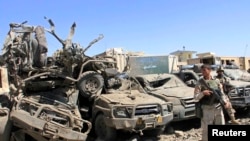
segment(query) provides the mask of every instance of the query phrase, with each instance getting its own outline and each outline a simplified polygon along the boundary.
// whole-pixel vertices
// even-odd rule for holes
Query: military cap
[[[204,68],[211,69],[211,65],[207,64],[203,64],[201,67],[202,70]]]
[[[223,72],[225,71],[221,68],[218,68],[216,72],[218,73],[219,72]]]

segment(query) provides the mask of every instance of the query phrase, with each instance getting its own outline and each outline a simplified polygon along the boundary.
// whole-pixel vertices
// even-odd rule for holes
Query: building
[[[185,46],[183,46],[183,50],[178,50],[169,54],[173,55],[178,56],[178,62],[187,62],[187,60],[193,58],[193,54],[197,53],[195,52],[197,51],[189,51],[185,50]]]
[[[192,58],[187,60],[187,64],[191,65],[194,64],[200,64],[200,63],[204,64],[208,64],[213,65],[213,64],[220,65],[221,63],[220,57],[216,56],[215,53],[211,52],[204,52],[206,53],[202,53],[196,54],[197,57],[196,58]]]
[[[237,65],[240,69],[247,70],[250,68],[250,57],[240,57],[224,56],[219,57],[221,58],[221,64],[224,65],[230,65],[228,64],[233,63]]]
[[[225,56],[217,56],[215,53],[211,52],[204,52],[206,53],[200,53],[195,55],[198,57],[189,59],[188,58],[187,63],[188,65],[199,64],[203,63],[204,64],[209,64],[213,65],[213,64],[225,66],[226,65],[232,65],[232,64],[237,66],[241,69],[244,70],[248,70],[250,67],[250,57],[243,57]]]

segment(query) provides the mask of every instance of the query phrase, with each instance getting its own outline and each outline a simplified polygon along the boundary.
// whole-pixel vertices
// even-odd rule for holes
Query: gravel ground
[[[191,119],[193,120],[182,121],[169,124],[172,126],[167,126],[167,127],[163,134],[158,137],[159,138],[153,137],[148,137],[140,136],[136,134],[131,134],[119,133],[121,134],[117,136],[121,137],[116,141],[197,141],[201,139],[201,135],[200,120],[198,119]],[[248,114],[245,112],[241,113],[239,113],[236,117],[241,124],[244,125],[250,125],[250,114]],[[230,124],[230,122],[226,117],[226,124]]]

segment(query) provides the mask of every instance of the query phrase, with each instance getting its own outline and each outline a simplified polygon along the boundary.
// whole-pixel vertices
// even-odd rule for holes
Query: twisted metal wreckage
[[[72,25],[69,36],[66,40],[62,40],[55,34],[53,21],[48,20],[52,29],[48,30],[41,26],[33,26],[25,25],[27,21],[20,24],[15,23],[11,23],[9,32],[5,41],[1,58],[1,80],[0,117],[1,123],[0,136],[1,140],[6,141],[10,140],[23,141],[30,138],[41,141],[50,139],[55,140],[85,140],[92,127],[90,122],[82,119],[77,104],[78,91],[76,88],[76,82],[78,82],[82,75],[81,73],[84,67],[92,62],[98,62],[97,60],[90,60],[92,59],[83,53],[93,44],[103,38],[103,35],[91,42],[87,48],[83,49],[77,44],[72,43],[72,39],[76,25],[75,23]],[[57,52],[56,57],[47,57],[47,43],[45,35],[46,30],[59,40],[63,47],[62,49]],[[100,60],[101,63],[106,61]]]
[[[92,41],[87,47],[83,48],[78,44],[71,42],[75,31],[76,23],[72,25],[67,39],[63,40],[55,34],[55,26],[51,19],[47,19],[50,25],[50,30],[40,26],[29,26],[24,22],[20,24],[10,23],[10,30],[5,41],[1,58],[0,77],[1,75],[0,102],[0,119],[2,126],[0,126],[0,141],[14,141],[37,140],[41,141],[54,140],[86,140],[89,134],[93,129],[97,137],[107,141],[116,139],[116,129],[143,134],[148,133],[155,136],[159,135],[173,118],[173,103],[165,101],[161,99],[148,94],[144,90],[136,79],[125,72],[118,72],[116,60],[112,56],[98,55],[91,58],[84,53],[95,43],[102,39],[102,35]],[[47,44],[45,32],[52,34],[62,45],[62,49],[56,51],[52,57],[47,57]],[[127,67],[123,70],[127,70],[128,66]]]

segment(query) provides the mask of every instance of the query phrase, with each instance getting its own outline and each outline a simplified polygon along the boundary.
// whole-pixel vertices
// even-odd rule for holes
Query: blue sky
[[[246,0],[152,0],[59,0],[2,0],[0,4],[0,20],[0,43],[3,44],[6,35],[9,29],[9,22],[15,22],[20,23],[27,20],[29,25],[39,25],[49,27],[49,25],[43,17],[45,16],[52,19],[56,26],[56,32],[61,38],[66,39],[69,29],[73,22],[76,22],[76,30],[73,41],[79,43],[84,47],[101,33],[105,37],[85,53],[89,55],[94,55],[102,52],[109,48],[121,47],[129,51],[142,51],[147,54],[156,55],[164,55],[177,50],[182,50],[183,45],[188,50],[196,51],[199,53],[208,52],[212,52],[222,56],[250,56],[250,1]],[[55,38],[48,34],[47,39],[49,47],[49,54],[62,47]]]

